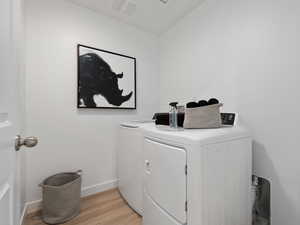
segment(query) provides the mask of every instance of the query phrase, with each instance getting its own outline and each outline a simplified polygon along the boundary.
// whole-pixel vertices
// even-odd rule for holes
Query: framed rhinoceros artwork
[[[78,99],[77,108],[98,108],[121,109],[136,109],[136,58],[120,54],[83,45],[78,45]]]

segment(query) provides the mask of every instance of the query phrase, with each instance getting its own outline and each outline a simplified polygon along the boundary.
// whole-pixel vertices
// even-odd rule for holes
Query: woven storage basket
[[[217,104],[205,106],[194,108],[186,108],[185,111],[184,128],[188,129],[211,128],[217,128],[221,127],[221,122],[220,107],[224,105],[220,103],[221,104]]]
[[[80,204],[81,182],[81,170],[73,173],[62,173],[51,176],[44,180],[42,184],[40,184],[43,190],[42,215],[42,219],[45,223],[50,224],[56,224],[63,223],[77,216],[80,212]]]

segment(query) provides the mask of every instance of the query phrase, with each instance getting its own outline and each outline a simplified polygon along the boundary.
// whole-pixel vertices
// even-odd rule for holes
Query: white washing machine
[[[217,129],[210,129],[175,131],[158,128],[154,125],[148,125],[142,128],[144,139],[144,176],[143,225],[251,225],[251,187],[252,159],[251,138],[248,132],[244,129],[240,127],[229,127]]]
[[[142,215],[143,207],[143,186],[142,182],[143,170],[143,160],[142,153],[143,137],[141,132],[141,128],[148,123],[142,122],[127,122],[121,124],[120,127],[117,154],[117,167],[118,187],[120,192],[122,196],[127,202],[130,207],[135,210],[138,214]]]

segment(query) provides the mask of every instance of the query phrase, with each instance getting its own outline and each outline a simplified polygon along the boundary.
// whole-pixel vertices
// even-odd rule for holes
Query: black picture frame
[[[137,58],[126,55],[97,48],[85,45],[79,44],[77,44],[77,108],[80,109],[121,109],[132,110],[136,110],[137,108],[136,79],[136,67],[137,69],[136,63],[136,59]],[[111,54],[115,56],[124,57],[128,59],[132,60],[133,65],[133,74],[130,75],[133,76],[133,89],[131,98],[133,98],[133,106],[122,107],[122,105],[118,106],[97,106],[99,105],[94,106],[90,106],[82,105],[82,100],[80,92],[80,73],[81,69],[80,56],[80,52],[81,48],[90,49],[90,50],[105,54]],[[122,80],[122,77],[118,77],[121,78]],[[123,72],[122,75],[123,77]]]

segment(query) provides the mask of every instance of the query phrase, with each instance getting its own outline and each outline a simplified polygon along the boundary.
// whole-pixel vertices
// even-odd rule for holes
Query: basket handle
[[[81,170],[77,170],[75,173],[81,176],[83,171],[80,169]]]

